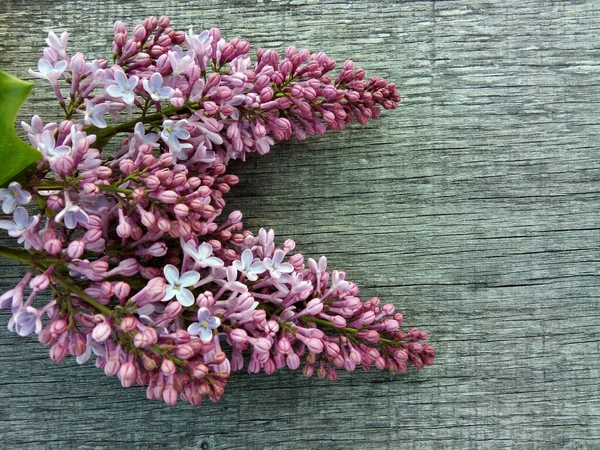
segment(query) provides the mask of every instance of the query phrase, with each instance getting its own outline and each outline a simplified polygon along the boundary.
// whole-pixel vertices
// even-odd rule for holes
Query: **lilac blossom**
[[[37,332],[39,341],[50,347],[50,357],[59,363],[70,353],[81,364],[96,354],[96,365],[128,387],[137,382],[147,386],[147,396],[174,405],[179,398],[197,406],[205,396],[219,401],[231,372],[246,368],[251,373],[303,368],[304,374],[336,379],[338,369],[375,368],[404,372],[410,364],[419,369],[432,364],[436,351],[424,342],[428,334],[416,329],[401,330],[403,316],[377,298],[361,301],[356,284],[346,280],[343,271],[328,271],[324,256],[318,262],[293,252],[296,244],[290,239],[278,247],[273,230],[261,230],[256,234],[244,227],[240,211],[226,216],[226,193],[240,181],[227,167],[232,159],[244,160],[249,153],[268,153],[273,143],[344,128],[348,122],[379,118],[381,109],[394,109],[401,99],[394,85],[379,77],[369,78],[350,61],[344,62],[336,78],[330,73],[336,64],[328,55],[289,47],[284,54],[262,49],[251,59],[249,43],[237,38],[227,41],[216,27],[198,34],[172,30],[168,17],[148,17],[130,33],[122,22],[115,23],[112,52],[116,64],[110,66],[106,59],[87,60],[83,54],[67,55],[68,34],[50,34],[35,76],[49,80],[64,111],[80,108],[77,115],[66,114],[60,122],[44,124],[37,116],[23,126],[32,145],[40,150],[44,158],[25,185],[40,206],[32,218],[23,207],[29,196],[15,183],[0,192],[4,210],[13,212],[13,220],[0,220],[0,226],[27,249],[17,258],[34,264],[17,286],[0,296],[0,307],[13,310],[8,328],[24,335]],[[125,136],[114,152],[105,150],[108,141]],[[58,81],[69,86],[69,105],[64,100]],[[48,304],[46,295],[36,295],[44,289],[55,299]],[[18,249],[2,252],[10,258]],[[39,224],[42,213],[46,218],[43,228]],[[105,124],[108,113],[115,124]]]
[[[142,82],[143,88],[150,96],[154,101],[158,101],[169,98],[173,92],[172,88],[167,86],[163,88],[163,79],[160,73],[157,72],[152,75],[149,80],[145,79]]]
[[[59,78],[61,77],[68,66],[67,62],[63,60],[59,61],[54,65],[47,60],[42,58],[38,63],[38,72],[29,69],[29,73],[34,76],[38,78],[45,79],[52,83],[56,83]]]
[[[93,125],[99,128],[106,128],[107,124],[105,120],[102,116],[109,112],[109,106],[104,103],[94,105],[92,101],[85,99],[84,103],[86,107],[85,111],[83,111],[84,117],[84,123],[87,125]]]
[[[5,214],[9,214],[13,212],[18,205],[23,205],[27,204],[31,201],[32,197],[30,193],[26,191],[22,190],[21,185],[17,182],[11,182],[7,188],[0,189],[0,200],[2,203],[2,210]]]
[[[167,281],[166,292],[162,301],[171,300],[174,296],[180,304],[185,307],[190,306],[194,303],[194,296],[191,291],[187,288],[195,285],[200,279],[200,273],[193,271],[186,271],[180,278],[178,269],[174,266],[170,264],[167,264],[164,269],[164,274]]]
[[[124,72],[120,70],[116,70],[114,73],[114,79],[117,84],[111,84],[106,88],[106,92],[112,97],[117,98],[121,98],[125,104],[132,105],[135,99],[134,92],[137,86],[139,79],[136,75],[128,78]]]
[[[39,215],[35,215],[30,218],[26,209],[19,206],[14,210],[13,221],[5,220],[0,220],[0,228],[7,230],[9,235],[12,237],[22,237],[27,232],[33,229],[39,222]],[[21,238],[18,242],[22,242]]]
[[[213,253],[213,249],[211,245],[205,242],[198,247],[191,241],[184,244],[182,248],[184,253],[190,256],[194,260],[196,265],[202,268],[209,267],[213,268],[224,267],[224,262],[220,259],[212,255]]]
[[[260,261],[252,262],[254,261],[253,252],[249,249],[245,249],[241,255],[240,260],[236,260],[232,263],[235,268],[239,271],[243,273],[250,281],[256,281],[259,275],[266,271],[267,269],[266,265]]]
[[[80,206],[68,203],[63,210],[58,213],[55,218],[56,222],[63,222],[68,229],[75,229],[79,223],[80,224],[87,223],[89,219],[88,215]]]
[[[187,156],[183,149],[188,148],[193,148],[193,145],[188,143],[180,143],[179,140],[186,140],[190,138],[190,134],[186,129],[188,121],[186,120],[180,120],[176,122],[172,120],[165,120],[162,127],[161,136],[162,140],[166,143],[170,151],[177,159],[182,160],[187,159]]]
[[[277,249],[272,258],[265,258],[263,262],[265,267],[273,278],[278,279],[281,275],[285,273],[289,273],[293,272],[294,268],[290,263],[282,263],[285,255],[281,249]]]
[[[212,342],[213,334],[213,330],[217,329],[222,324],[219,318],[215,316],[211,316],[209,309],[205,307],[200,307],[197,314],[198,321],[191,324],[188,328],[188,333],[191,335],[199,336],[202,341],[206,343]]]
[[[42,133],[38,147],[40,151],[48,160],[52,160],[55,158],[69,154],[71,152],[71,148],[69,146],[63,145],[56,146],[56,142],[53,133],[49,130],[47,130]]]

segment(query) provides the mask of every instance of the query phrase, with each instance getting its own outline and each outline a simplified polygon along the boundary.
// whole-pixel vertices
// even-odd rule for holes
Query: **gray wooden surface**
[[[594,0],[341,2],[327,1],[31,1],[3,0],[0,15],[0,67],[23,77],[35,65],[47,30],[70,30],[72,47],[96,57],[108,54],[113,20],[122,19],[130,25],[148,15],[169,13],[178,28],[219,26],[226,37],[242,36],[254,45],[283,50],[289,44],[327,52],[336,59],[351,58],[372,73],[395,79],[404,98],[401,107],[366,127],[279,146],[272,153],[232,168],[243,180],[228,196],[230,207],[244,210],[249,228],[273,227],[281,237],[295,237],[300,251],[310,256],[328,255],[332,266],[344,269],[366,296],[379,295],[405,312],[406,324],[428,330],[438,355],[435,367],[403,376],[377,372],[342,374],[336,383],[303,377],[300,373],[233,376],[221,403],[171,407],[146,400],[144,388],[125,389],[92,366],[79,367],[71,360],[56,366],[34,338],[18,338],[6,331],[0,333],[0,448],[171,448],[175,449],[312,448],[524,448],[557,449],[600,448],[600,225],[600,96],[600,2]],[[50,89],[39,87],[22,114],[40,113],[46,121],[59,111],[49,103]],[[21,268],[0,260],[0,287],[3,291],[17,281]],[[3,329],[9,316],[3,311],[0,317]]]

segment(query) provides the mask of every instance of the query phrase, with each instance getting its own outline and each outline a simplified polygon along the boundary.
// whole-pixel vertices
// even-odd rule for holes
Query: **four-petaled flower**
[[[268,269],[262,261],[253,262],[253,254],[250,249],[246,249],[242,254],[240,260],[233,261],[233,266],[239,271],[245,274],[249,281],[256,281],[259,274],[261,274]]]
[[[184,119],[175,122],[172,120],[165,120],[163,123],[163,129],[161,132],[161,138],[168,146],[171,153],[178,159],[183,160],[187,159],[187,154],[182,150],[185,148],[194,148],[190,143],[179,143],[180,139],[184,140],[189,139],[190,135],[186,128],[188,121]]]
[[[163,79],[160,73],[156,72],[151,76],[149,80],[145,79],[142,82],[143,88],[150,96],[154,101],[160,101],[160,99],[164,99],[169,98],[173,91],[172,87],[163,87]]]
[[[209,267],[217,268],[224,266],[224,262],[220,259],[218,257],[212,256],[213,250],[212,246],[209,243],[203,242],[197,249],[193,241],[189,241],[183,245],[183,251],[188,255],[193,258],[198,266],[202,268]]]
[[[39,222],[40,216],[38,215],[29,218],[28,213],[23,207],[17,207],[14,212],[13,217],[14,221],[4,220],[0,220],[0,228],[7,230],[9,235],[12,237],[22,237],[24,233],[25,233],[34,227]],[[23,242],[23,239],[19,239],[19,243]]]
[[[114,73],[114,79],[117,84],[111,85],[106,88],[106,92],[112,97],[118,98],[122,98],[124,103],[131,105],[134,103],[134,91],[140,78],[135,75],[129,78],[127,76],[122,70],[116,70]]]
[[[88,214],[80,207],[69,202],[63,210],[62,210],[56,215],[55,220],[57,222],[63,221],[66,227],[70,229],[75,229],[78,223],[87,223],[89,219]]]
[[[48,159],[56,158],[62,156],[69,154],[71,151],[71,147],[64,145],[56,146],[56,143],[53,132],[47,130],[42,133],[38,147],[41,153]]]
[[[284,263],[282,262],[285,255],[283,251],[279,249],[274,253],[273,258],[265,258],[263,262],[265,266],[269,271],[272,278],[278,279],[282,273],[293,273],[294,267],[289,263]]]
[[[13,182],[9,184],[8,189],[0,189],[0,200],[2,203],[2,209],[5,214],[9,214],[13,212],[18,205],[23,205],[27,204],[31,201],[32,197],[30,193],[21,189],[21,185],[17,182]]]
[[[28,307],[23,309],[14,316],[14,328],[17,333],[22,337],[30,335],[34,330],[38,335],[42,328],[42,323],[40,315],[38,310],[32,307]]]
[[[200,279],[200,274],[195,271],[188,271],[179,277],[179,271],[174,265],[169,264],[164,267],[164,274],[167,281],[166,292],[165,296],[161,301],[167,301],[175,297],[180,304],[185,307],[191,306],[195,301],[193,293],[187,288],[196,284]]]
[[[109,112],[109,106],[104,103],[94,105],[92,101],[85,99],[84,102],[86,109],[83,113],[84,115],[84,121],[86,125],[93,125],[99,128],[106,128],[107,124],[102,116]]]
[[[198,310],[198,321],[191,324],[188,328],[188,333],[191,335],[195,335],[199,336],[204,343],[208,343],[212,340],[213,330],[218,328],[220,326],[221,322],[219,318],[215,316],[211,316],[210,312],[207,307],[203,307]]]
[[[53,66],[48,60],[41,58],[38,63],[38,68],[39,72],[36,72],[30,69],[29,68],[29,73],[34,76],[38,78],[45,79],[51,82],[51,83],[55,83],[62,75],[68,66],[67,62],[63,60],[59,61]]]

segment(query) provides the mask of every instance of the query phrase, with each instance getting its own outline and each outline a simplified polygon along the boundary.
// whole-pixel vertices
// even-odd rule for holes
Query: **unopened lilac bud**
[[[76,332],[72,332],[70,337],[69,344],[68,348],[70,353],[74,356],[80,356],[85,353],[86,347],[86,339],[82,333]]]
[[[180,217],[186,217],[189,213],[189,208],[184,204],[178,204],[174,206],[173,210],[176,215]]]
[[[64,202],[62,198],[52,195],[54,196],[49,196],[47,200],[46,201],[46,205],[52,210],[59,210],[63,208],[64,204]]]
[[[72,259],[76,259],[78,258],[84,253],[85,249],[85,243],[81,240],[78,239],[73,241],[68,245],[67,250],[67,255]]]
[[[315,339],[311,338],[306,341],[305,342],[309,351],[314,354],[318,354],[322,352],[323,350],[323,341],[319,339]]]
[[[227,358],[226,354],[224,352],[220,351],[214,354],[212,358],[212,363],[215,364],[222,364]]]
[[[292,352],[287,355],[286,362],[288,366],[291,370],[297,370],[300,364],[300,359],[297,354],[296,354]]]
[[[114,283],[113,289],[113,293],[119,300],[123,301],[129,296],[130,290],[130,286],[125,282],[121,281]]]
[[[134,364],[131,362],[127,362],[121,366],[118,372],[118,378],[120,379],[122,386],[126,388],[131,386],[135,383],[137,376],[137,371]]]
[[[103,179],[107,179],[112,175],[112,171],[109,167],[105,166],[99,166],[96,170],[96,174],[99,178]]]
[[[44,273],[37,276],[33,278],[30,282],[30,288],[36,291],[41,291],[47,289],[49,285],[50,281],[49,277],[48,275]]]
[[[51,347],[50,352],[50,358],[54,361],[58,363],[62,362],[65,358],[67,355],[67,349],[62,343],[58,342]]]
[[[175,406],[177,402],[178,398],[178,394],[176,390],[172,387],[171,386],[167,386],[162,393],[162,397],[165,403],[170,406]]]
[[[167,376],[173,375],[176,371],[176,367],[174,363],[169,359],[165,358],[162,363],[161,366],[161,370],[164,375]]]
[[[180,302],[174,301],[175,302],[170,302],[165,309],[163,313],[164,315],[170,319],[172,319],[176,317],[178,317],[181,312],[183,307],[182,306]]]
[[[179,198],[179,196],[175,191],[169,190],[164,190],[166,191],[162,191],[156,195],[156,198],[162,202],[169,204],[175,203]]]
[[[337,328],[342,328],[346,326],[347,324],[347,322],[345,318],[339,315],[334,315],[336,316],[332,316],[330,320]]]
[[[66,330],[67,326],[67,321],[64,319],[54,319],[49,325],[51,333],[56,336],[63,334]]]
[[[111,326],[105,320],[97,325],[93,330],[91,336],[95,341],[100,343],[104,342],[111,336],[112,330]]]
[[[71,71],[75,74],[82,74],[85,69],[85,59],[83,54],[79,52],[78,52],[71,58],[70,63],[70,67]]]
[[[319,298],[314,298],[308,303],[305,309],[306,313],[307,314],[311,316],[315,316],[319,314],[322,310],[323,308],[323,304],[321,299]]]
[[[233,345],[239,347],[243,346],[247,341],[248,335],[246,331],[240,328],[232,329],[228,336],[232,342]]]
[[[130,159],[125,159],[119,162],[119,168],[123,174],[127,175],[132,173],[136,170],[136,166],[134,162]]]
[[[284,337],[283,337],[279,339],[277,343],[277,347],[280,352],[284,354],[287,354],[291,352],[292,348],[290,343],[288,339]]]
[[[184,345],[178,345],[173,351],[174,355],[180,359],[185,360],[192,358],[195,354],[194,350],[192,346],[187,344],[182,344]]]
[[[134,31],[133,36],[136,41],[141,41],[145,39],[147,35],[147,31],[144,27],[143,25],[139,25],[135,27]]]

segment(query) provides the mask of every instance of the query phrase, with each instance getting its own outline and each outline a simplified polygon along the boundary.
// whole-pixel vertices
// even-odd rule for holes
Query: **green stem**
[[[164,109],[160,112],[148,115],[143,115],[140,117],[134,118],[128,121],[117,125],[104,128],[98,128],[94,126],[90,126],[83,128],[86,133],[96,135],[97,139],[95,147],[101,149],[105,146],[114,135],[124,132],[130,132],[134,130],[135,125],[139,122],[146,124],[160,120],[166,117],[185,113],[190,111],[190,109],[195,110],[199,108],[199,104],[193,103],[195,104],[187,104],[180,108],[170,107]]]
[[[339,331],[356,335],[358,334],[359,330],[357,329],[346,327],[340,328],[336,327],[333,323],[325,320],[312,317],[301,316],[298,319],[305,322],[310,322],[314,323],[318,325],[334,328]],[[396,345],[399,343],[385,338],[384,338],[380,338],[379,342],[384,343],[390,345]]]
[[[37,255],[31,253],[25,250],[8,248],[0,246],[0,256],[8,258],[34,267],[43,272],[51,266],[65,264],[62,260],[55,258],[36,258]],[[76,281],[71,279],[67,274],[64,278],[56,273],[52,274],[51,278],[64,288],[80,297],[91,306],[98,311],[108,316],[112,315],[112,310],[97,302],[76,285]]]

